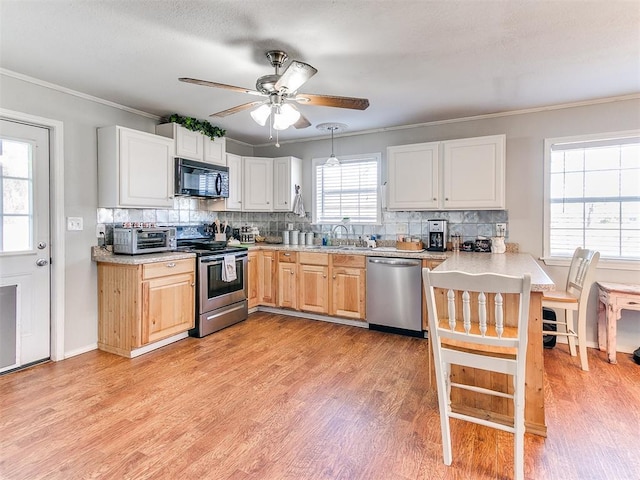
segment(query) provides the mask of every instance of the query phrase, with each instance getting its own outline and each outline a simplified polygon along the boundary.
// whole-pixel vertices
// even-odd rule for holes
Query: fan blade
[[[243,93],[260,96],[267,96],[262,93],[257,91],[235,86],[219,83],[209,81],[190,78],[182,77],[184,78],[179,78],[179,81],[205,86],[211,87],[222,88]]]
[[[345,97],[327,95],[307,94],[299,94],[294,98],[298,103],[319,106],[323,106],[343,108],[362,110],[365,110],[369,105],[369,100],[365,98]]]
[[[214,113],[209,116],[216,117],[225,117],[251,108],[261,104],[265,102],[259,100],[232,107],[232,108],[215,113]]]
[[[301,115],[297,122],[292,125],[297,129],[302,129],[311,126],[311,122],[305,117],[301,114]]]
[[[297,89],[317,73],[317,69],[308,64],[293,60],[275,84],[275,90],[279,92],[283,91],[291,93],[295,92]]]

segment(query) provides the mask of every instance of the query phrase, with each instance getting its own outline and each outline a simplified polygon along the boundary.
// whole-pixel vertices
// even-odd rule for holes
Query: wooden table
[[[501,254],[456,252],[434,270],[439,271],[450,271],[455,270],[471,273],[493,273],[520,276],[527,272],[531,275],[532,287],[530,298],[530,309],[528,327],[528,337],[525,388],[525,424],[527,432],[546,437],[546,428],[544,406],[542,319],[542,292],[554,289],[554,283],[530,255],[522,253],[509,253]],[[507,422],[513,418],[513,406],[511,401],[493,402],[488,406],[486,396],[468,391],[461,391],[454,397],[452,391],[452,409],[462,412],[468,412],[475,415],[485,415],[495,420]],[[512,392],[513,388],[511,378],[506,375],[494,374],[489,375],[480,369],[473,372],[452,370],[452,376],[474,377],[473,381],[482,386],[483,382],[488,387],[503,384],[505,389]]]
[[[598,339],[599,349],[607,352],[609,362],[613,364],[617,363],[616,356],[616,342],[617,322],[621,316],[621,310],[625,309],[630,310],[640,311],[640,285],[603,282],[597,282],[599,290],[598,321]]]

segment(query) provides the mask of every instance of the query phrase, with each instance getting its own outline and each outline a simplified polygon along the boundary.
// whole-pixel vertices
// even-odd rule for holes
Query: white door
[[[42,128],[4,120],[0,120],[0,372],[8,370],[50,357],[50,265],[49,204],[49,130]]]

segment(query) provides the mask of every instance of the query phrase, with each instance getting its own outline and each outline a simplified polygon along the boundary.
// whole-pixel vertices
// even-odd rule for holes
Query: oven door
[[[200,314],[214,310],[246,299],[246,285],[247,263],[248,257],[246,253],[235,254],[236,262],[236,280],[229,282],[222,281],[222,269],[224,260],[222,255],[201,258],[199,266],[199,300]]]

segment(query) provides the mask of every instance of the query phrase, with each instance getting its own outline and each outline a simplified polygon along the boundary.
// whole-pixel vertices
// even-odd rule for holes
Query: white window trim
[[[640,129],[614,132],[609,132],[552,138],[548,138],[544,140],[544,165],[543,172],[544,182],[543,205],[543,257],[540,258],[546,265],[555,266],[569,266],[571,261],[571,256],[550,256],[550,181],[551,149],[554,144],[585,142],[601,140],[608,138],[614,138],[635,137],[640,136]],[[597,269],[632,270],[640,270],[640,261],[634,260],[602,259],[598,261]]]
[[[382,225],[382,216],[381,199],[382,193],[380,186],[382,169],[381,166],[381,153],[369,153],[346,156],[342,155],[339,157],[340,161],[344,161],[357,160],[365,158],[375,158],[377,165],[378,184],[376,215],[377,221],[373,223],[352,222],[355,225]],[[316,174],[317,166],[326,162],[327,158],[323,157],[324,158],[312,158],[312,224],[317,225],[332,225],[335,223],[327,222],[317,222],[316,189],[317,174]]]

